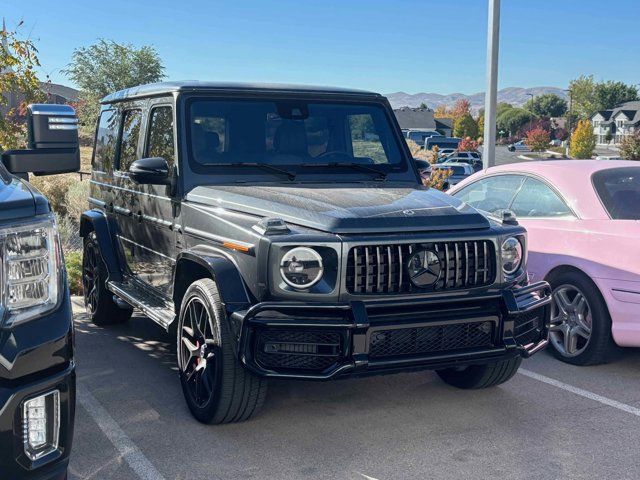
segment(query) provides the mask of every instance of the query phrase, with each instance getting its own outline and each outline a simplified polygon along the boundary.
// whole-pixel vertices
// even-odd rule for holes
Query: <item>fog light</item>
[[[38,459],[58,449],[60,418],[60,396],[59,391],[55,390],[23,402],[24,452],[31,461]]]

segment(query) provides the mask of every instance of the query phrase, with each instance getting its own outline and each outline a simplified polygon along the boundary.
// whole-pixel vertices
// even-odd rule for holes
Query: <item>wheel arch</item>
[[[593,286],[609,315],[611,315],[609,305],[598,284],[593,280],[591,276],[582,269],[572,265],[558,265],[553,268],[546,274],[545,279],[547,281],[553,286],[553,281],[558,277],[566,273],[574,273],[581,276]]]
[[[117,248],[114,241],[115,237],[114,232],[117,227],[111,225],[105,213],[99,210],[89,210],[82,213],[80,220],[79,235],[83,238],[87,236],[90,232],[95,232],[101,256],[107,267],[109,279],[117,282],[122,281],[122,270],[117,252]]]
[[[226,310],[229,314],[238,309],[248,307],[251,301],[243,280],[235,264],[225,257],[207,252],[188,250],[180,253],[177,258],[174,276],[173,300],[178,312],[182,299],[188,288],[194,281],[204,278],[210,278],[216,282],[220,296]]]

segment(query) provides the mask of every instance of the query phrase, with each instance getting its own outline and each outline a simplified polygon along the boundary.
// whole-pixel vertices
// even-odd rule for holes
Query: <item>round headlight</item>
[[[502,264],[503,271],[508,275],[515,273],[521,265],[523,257],[523,247],[516,237],[508,237],[502,244],[501,250]]]
[[[280,272],[283,279],[290,286],[297,289],[306,289],[312,286],[320,280],[323,274],[323,266],[321,256],[313,249],[306,247],[297,247],[287,252],[282,258],[280,265]]]

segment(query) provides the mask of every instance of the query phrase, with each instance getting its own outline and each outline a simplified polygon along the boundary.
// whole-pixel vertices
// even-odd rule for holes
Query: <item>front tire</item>
[[[615,344],[612,337],[612,331],[611,318],[607,307],[599,291],[590,279],[578,272],[566,272],[552,278],[550,282],[553,292],[550,333],[551,350],[555,357],[564,362],[576,365],[591,365],[607,363],[615,350]]]
[[[113,299],[113,294],[105,287],[108,276],[107,269],[101,256],[97,240],[96,233],[92,231],[85,237],[83,247],[82,278],[85,307],[90,318],[93,323],[100,326],[123,323],[130,319],[133,309],[122,309]]]
[[[480,389],[487,388],[499,385],[511,379],[516,373],[522,361],[522,357],[516,357],[511,359],[493,363],[480,365],[472,365],[462,369],[450,368],[435,371],[443,381],[448,384],[463,389]]]
[[[184,296],[180,311],[177,332],[177,352],[179,375],[186,402],[193,416],[200,422],[210,424],[219,424],[237,422],[246,420],[259,411],[266,396],[267,382],[248,371],[241,365],[235,355],[226,317],[216,283],[210,279],[202,279],[191,284]]]

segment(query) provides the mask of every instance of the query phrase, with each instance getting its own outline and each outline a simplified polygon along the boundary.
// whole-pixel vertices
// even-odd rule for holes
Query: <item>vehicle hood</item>
[[[26,182],[14,177],[9,177],[4,181],[0,180],[0,222],[16,220],[32,217],[35,215],[49,212],[48,203],[44,197]]]
[[[360,184],[326,185],[299,184],[288,186],[202,186],[194,188],[186,197],[187,201],[218,207],[264,217],[278,217],[289,223],[333,233],[394,232],[484,229],[490,227],[490,222],[473,208],[437,190],[417,185],[407,186],[376,185],[366,186]]]

